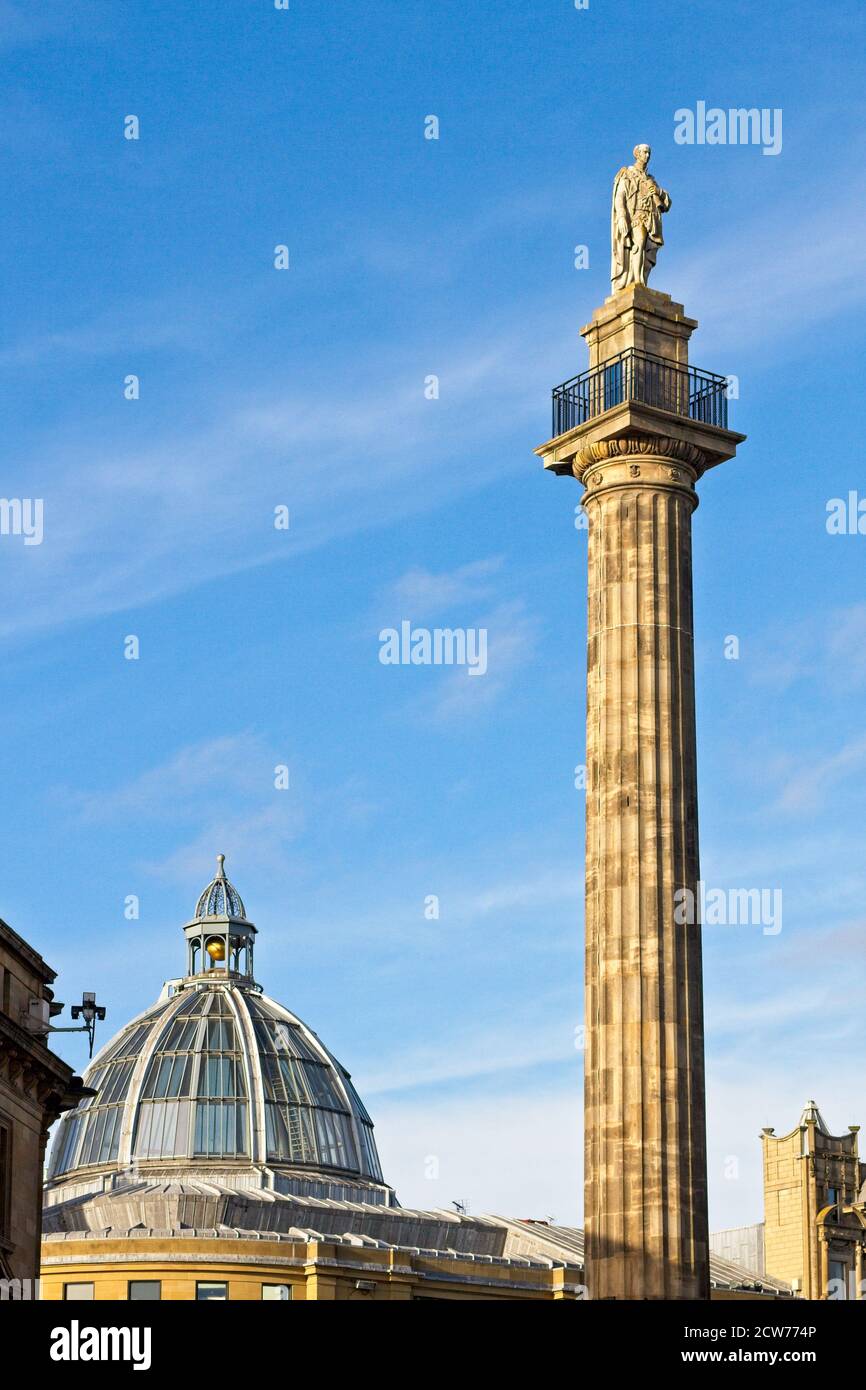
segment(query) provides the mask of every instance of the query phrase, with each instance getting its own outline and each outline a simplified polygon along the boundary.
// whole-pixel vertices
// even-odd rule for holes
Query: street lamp
[[[76,1032],[83,1031],[87,1033],[89,1041],[89,1055],[92,1059],[96,1021],[104,1021],[106,1014],[106,1007],[97,1005],[95,993],[84,991],[82,995],[82,1003],[70,1006],[70,1014],[73,1019],[83,1018],[84,1022],[82,1026],[71,1028],[58,1028],[52,1027],[51,1032]]]

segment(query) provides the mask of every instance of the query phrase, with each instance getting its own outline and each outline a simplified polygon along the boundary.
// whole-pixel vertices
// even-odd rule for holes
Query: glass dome
[[[383,1182],[371,1121],[352,1084],[349,1074],[303,1021],[264,994],[251,978],[208,963],[205,969],[167,987],[160,1001],[121,1031],[97,1056],[83,1077],[95,1094],[62,1118],[53,1146],[48,1182],[105,1170],[169,1165],[174,1170],[249,1166],[314,1170],[376,1185]],[[235,897],[229,915],[244,917],[243,903],[223,875],[221,871],[199,900],[199,908],[216,886]]]
[[[54,1180],[84,1168],[143,1162],[205,1162],[231,1160],[337,1171],[374,1182],[383,1182],[371,1121],[346,1071],[309,1028],[287,1010],[249,986],[210,981],[186,987],[130,1025],[99,1054],[83,1079],[97,1094],[63,1117],[54,1145],[49,1177]]]

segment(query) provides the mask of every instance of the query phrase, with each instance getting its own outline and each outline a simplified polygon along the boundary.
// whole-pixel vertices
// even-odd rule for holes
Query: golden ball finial
[[[213,961],[224,961],[226,956],[225,940],[221,938],[211,938],[206,944],[206,950],[208,954]]]

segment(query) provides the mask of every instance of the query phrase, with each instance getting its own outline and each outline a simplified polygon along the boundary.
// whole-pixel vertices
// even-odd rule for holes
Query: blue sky
[[[731,423],[750,436],[738,459],[704,478],[694,529],[702,864],[709,885],[783,889],[784,930],[706,929],[711,1221],[716,1228],[760,1217],[759,1128],[791,1129],[812,1094],[835,1131],[866,1119],[864,1090],[866,535],[828,536],[826,502],[866,486],[861,436],[866,197],[856,145],[865,110],[863,8],[696,4],[494,0],[244,3],[4,3],[0,4],[3,496],[44,498],[44,543],[1,536],[0,677],[3,876],[0,914],[58,968],[60,999],[95,987],[116,1030],[183,967],[181,930],[220,850],[260,930],[257,971],[269,992],[309,1021],[350,1069],[374,1117],[385,1170],[405,1203],[579,1220],[583,803],[572,773],[583,757],[586,534],[573,526],[579,486],[545,475],[531,450],[549,436],[549,389],[587,363],[578,331],[607,293],[610,180],[640,139],[653,144],[653,172],[673,197],[654,283],[700,321],[691,360],[740,379]],[[378,632],[401,621],[488,629],[489,673],[380,665]],[[674,111],[698,103],[783,110],[783,151],[674,143]],[[58,1039],[63,1056],[83,1065],[78,1039]],[[290,247],[290,270],[273,269],[275,245]],[[124,920],[126,895],[140,895],[140,920]],[[140,140],[122,138],[126,115],[140,117]],[[289,765],[289,791],[274,789],[273,768]],[[140,400],[123,398],[127,374],[140,376]],[[290,507],[290,531],[273,528],[277,505]],[[589,246],[589,270],[574,269],[575,245]],[[140,638],[140,660],[123,659],[128,634]],[[440,117],[440,140],[423,139],[429,114]],[[724,659],[726,636],[740,638],[740,660]],[[430,894],[441,899],[438,922],[423,915]]]

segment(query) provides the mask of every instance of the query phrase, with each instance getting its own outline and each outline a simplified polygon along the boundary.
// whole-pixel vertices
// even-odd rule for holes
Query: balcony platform
[[[735,456],[737,448],[746,439],[745,435],[641,402],[625,401],[552,438],[533,451],[541,458],[545,468],[557,475],[575,476],[575,464],[578,454],[592,444],[628,436],[665,437],[694,445],[706,459],[702,472]]]

